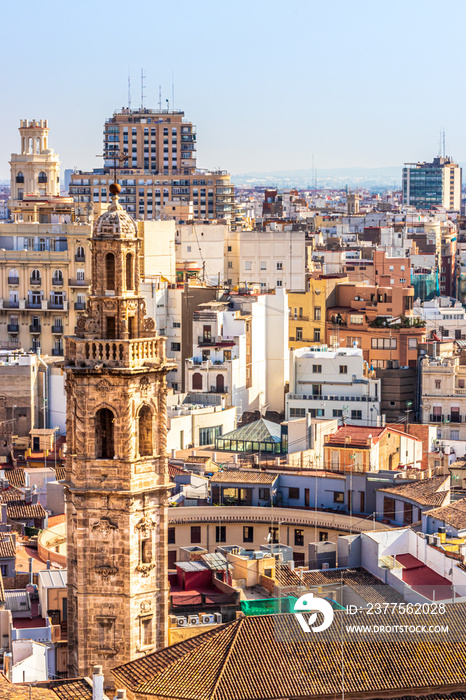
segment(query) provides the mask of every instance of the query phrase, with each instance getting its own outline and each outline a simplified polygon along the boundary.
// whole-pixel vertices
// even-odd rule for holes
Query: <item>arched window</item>
[[[192,375],[192,389],[195,390],[202,390],[202,383],[203,385],[202,378],[202,374],[197,372]]]
[[[79,245],[76,249],[75,257],[76,261],[81,262],[83,262],[85,259],[85,254],[84,247],[80,246]]]
[[[42,184],[48,183],[47,182],[47,174],[43,171],[41,171],[38,176],[38,182]]]
[[[33,284],[40,284],[41,282],[41,274],[39,269],[33,269],[31,272],[30,283]]]
[[[19,284],[19,273],[17,269],[13,268],[9,270],[8,275],[8,284]]]
[[[114,416],[111,410],[107,408],[102,408],[96,413],[95,420],[95,450],[97,459],[113,459],[114,455]]]
[[[149,536],[141,541],[141,559],[142,563],[150,564],[152,561],[152,538]]]
[[[126,256],[126,290],[132,290],[134,286],[133,271],[133,256],[130,252]]]
[[[18,172],[16,176],[16,183],[23,184],[24,182],[24,175],[22,172]]]
[[[217,374],[216,379],[216,392],[221,393],[225,391],[224,379],[224,375],[222,374]]]
[[[152,419],[152,413],[148,405],[141,406],[139,413],[139,456],[153,456],[153,442]]]
[[[115,291],[115,259],[113,253],[107,253],[105,259],[106,281],[106,289]]]
[[[52,283],[52,284],[57,285],[62,285],[63,283],[63,274],[61,270],[55,270],[53,274]]]

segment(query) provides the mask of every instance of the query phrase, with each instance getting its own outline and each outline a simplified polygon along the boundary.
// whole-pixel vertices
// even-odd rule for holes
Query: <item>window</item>
[[[132,290],[134,285],[133,264],[133,256],[130,252],[126,256],[126,290]]]
[[[328,541],[328,532],[322,531],[320,532],[319,533],[319,541]]]
[[[168,544],[175,544],[175,528],[173,527],[169,527],[167,532],[168,540]]]
[[[417,339],[415,338],[410,338],[412,339],[408,339],[408,348],[411,349],[417,349],[418,343]]]
[[[300,491],[299,487],[289,487],[289,499],[292,500],[298,500],[300,496]]]
[[[351,314],[350,317],[350,323],[353,324],[358,325],[362,325],[363,323],[363,316]]]
[[[333,492],[333,502],[336,503],[344,503],[344,492]]]
[[[139,456],[151,456],[153,453],[153,438],[152,413],[148,405],[143,405],[140,410],[138,418],[139,426]]]
[[[435,387],[436,389],[440,389],[441,387],[441,380],[435,380]]]
[[[314,329],[314,342],[320,342],[321,340],[321,336],[320,329]]]
[[[226,526],[224,525],[218,525],[220,526],[216,526],[216,543],[225,543],[226,541]]]
[[[195,390],[202,390],[203,386],[202,374],[198,373],[194,373],[192,376],[192,389]]]
[[[322,365],[313,365],[313,373],[322,373]]]
[[[453,440],[459,440],[459,430],[450,430],[450,439]]]
[[[391,520],[395,520],[395,500],[392,498],[384,497],[383,512],[384,518]]]
[[[412,524],[413,520],[413,509],[412,504],[406,503],[406,501],[403,505],[403,524],[408,525]]]
[[[177,342],[171,342],[171,351],[175,352],[179,352],[181,349],[181,344]]]
[[[304,408],[290,408],[290,418],[305,417],[306,413],[306,409]]]
[[[228,269],[232,269],[233,267],[233,263],[232,261],[228,261]]]
[[[343,411],[340,409],[333,409],[332,414],[333,418],[338,418],[343,416]]]
[[[269,543],[271,541],[275,544],[279,542],[279,528],[277,527],[269,527],[269,535],[268,539]]]
[[[282,280],[277,280],[276,285],[276,287],[281,288],[282,286]]]
[[[191,526],[191,544],[200,544],[201,542],[201,527],[199,526]]]
[[[296,330],[296,341],[302,341],[303,339],[303,328],[297,327]]]
[[[52,284],[56,285],[60,285],[63,284],[63,274],[61,270],[55,270],[53,274],[52,283]]]
[[[320,321],[321,319],[321,307],[314,307],[314,320],[316,321]]]
[[[360,410],[352,410],[351,413],[351,419],[354,420],[361,420],[362,418],[362,411]]]
[[[113,459],[114,455],[114,416],[111,410],[107,408],[102,408],[97,413],[95,417],[95,450],[97,459]]]
[[[346,365],[340,365],[339,368],[339,373],[342,374],[347,374],[347,369],[348,369]]]
[[[245,269],[246,271],[250,271],[252,269],[251,266],[251,261],[245,261]]]
[[[277,261],[276,266],[277,271],[281,271],[283,268],[283,264],[282,262],[278,262]]]
[[[294,532],[294,545],[297,546],[304,546],[304,530],[302,529],[295,529]]]
[[[105,258],[106,283],[106,289],[110,291],[115,291],[115,259],[113,253],[108,253]]]
[[[270,489],[268,488],[259,488],[259,500],[266,500],[266,501],[270,500]]]
[[[339,469],[339,451],[337,450],[332,450],[331,453],[331,470],[334,471],[338,471]]]
[[[253,535],[253,527],[251,526],[243,526],[243,542],[252,543],[254,538]]]
[[[266,261],[261,261],[260,264],[260,270],[263,271],[267,270],[267,265]]]
[[[372,349],[386,350],[393,349],[397,348],[397,338],[371,338],[371,345]]]

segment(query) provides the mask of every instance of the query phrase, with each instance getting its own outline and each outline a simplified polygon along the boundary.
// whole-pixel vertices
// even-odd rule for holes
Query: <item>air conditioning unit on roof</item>
[[[176,619],[176,623],[177,627],[185,627],[188,625],[188,621],[186,617],[178,617],[177,615]]]

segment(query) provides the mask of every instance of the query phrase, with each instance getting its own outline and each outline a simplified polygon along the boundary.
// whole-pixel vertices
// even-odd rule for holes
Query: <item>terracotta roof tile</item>
[[[25,487],[25,473],[24,469],[20,468],[10,470],[6,471],[5,475],[11,485],[17,487]]]
[[[15,487],[11,486],[5,490],[0,490],[0,502],[5,503],[13,501],[21,501],[24,497],[24,492]]]
[[[450,476],[442,476],[404,484],[399,484],[377,490],[379,491],[408,498],[421,505],[439,506],[443,504],[446,498],[449,498],[449,490],[438,490],[449,480]]]
[[[57,481],[61,481],[65,479],[65,466],[61,464],[57,464],[57,465],[58,466],[54,467]]]
[[[441,623],[456,633],[433,634],[419,633],[390,635],[390,642],[370,633],[351,634],[344,631],[344,612],[336,612],[336,623],[318,634],[304,634],[294,614],[253,616],[243,618],[114,669],[117,687],[125,687],[134,694],[188,700],[272,700],[282,698],[341,697],[341,664],[342,632],[347,663],[345,667],[345,692],[376,699],[382,691],[391,697],[422,695],[436,690],[440,696],[456,686],[464,686],[465,647],[458,642],[466,632],[466,604],[446,605]],[[367,612],[361,611],[352,616],[351,625],[367,625]],[[390,618],[390,625],[406,626],[406,615],[395,612]],[[422,612],[415,621],[419,626],[432,624],[432,616]]]
[[[251,483],[272,484],[277,478],[279,474],[260,472],[262,471],[240,470],[228,470],[215,473],[211,478],[211,483]]]
[[[40,503],[32,504],[27,504],[23,501],[10,501],[7,505],[7,517],[14,520],[17,519],[44,518],[46,514],[46,512]]]
[[[36,684],[50,689],[54,694],[55,700],[57,700],[57,696],[61,700],[92,700],[92,687],[85,679],[79,678],[77,679],[72,679],[54,680]],[[113,693],[109,695],[113,698]]]
[[[433,510],[424,511],[424,514],[444,522],[458,530],[466,529],[466,498],[464,498],[439,508],[431,509]]]
[[[12,537],[10,533],[0,533],[0,558],[16,558],[16,548]]]
[[[33,686],[26,685],[12,684],[2,675],[0,675],[0,698],[3,700],[57,700],[57,696],[53,691],[46,688],[37,688]]]

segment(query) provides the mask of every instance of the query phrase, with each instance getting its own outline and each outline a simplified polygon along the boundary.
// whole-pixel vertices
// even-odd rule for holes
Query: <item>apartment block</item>
[[[184,112],[180,111],[141,109],[137,110],[121,109],[106,121],[104,126],[103,167],[90,172],[78,171],[72,173],[69,191],[83,213],[90,204],[104,204],[109,202],[109,185],[116,180],[121,187],[120,205],[136,219],[153,219],[161,217],[163,208],[169,203],[178,202],[193,206],[194,220],[230,219],[234,209],[234,188],[226,171],[222,170],[210,171],[196,169],[196,132],[192,123],[184,119]]]
[[[292,292],[288,293],[289,315],[289,348],[301,348],[317,343],[325,342],[326,291],[327,286],[325,280],[310,278],[308,282],[308,292]]]
[[[433,206],[440,206],[448,210],[460,211],[461,203],[462,169],[449,157],[442,157],[438,156],[431,162],[405,163],[403,170],[403,204],[413,206],[419,209],[429,209]]]

